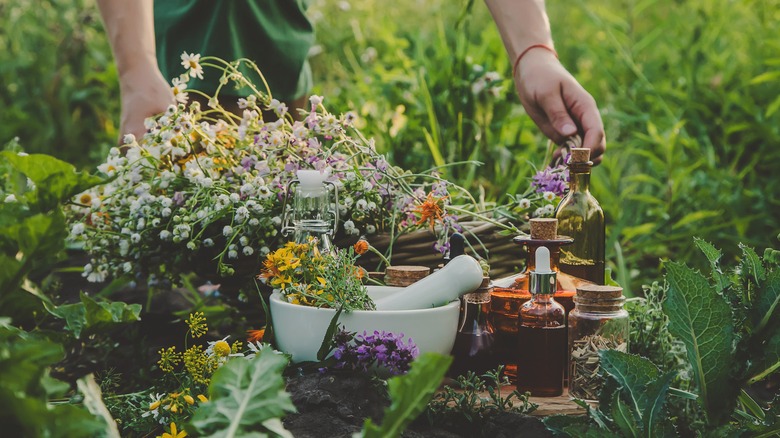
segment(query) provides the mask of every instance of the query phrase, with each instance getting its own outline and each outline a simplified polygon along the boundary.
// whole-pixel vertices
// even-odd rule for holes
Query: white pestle
[[[449,261],[444,267],[430,275],[389,296],[374,300],[377,310],[408,310],[429,308],[440,306],[459,298],[461,295],[472,292],[479,287],[483,279],[483,271],[478,261],[469,255],[460,255]]]

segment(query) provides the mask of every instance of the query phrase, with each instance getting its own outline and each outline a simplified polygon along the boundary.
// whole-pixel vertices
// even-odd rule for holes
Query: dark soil
[[[364,374],[328,374],[311,374],[289,378],[287,389],[299,412],[287,416],[284,420],[285,427],[297,438],[352,437],[352,434],[360,431],[366,418],[371,418],[374,423],[380,424],[384,409],[390,402],[381,383]],[[402,436],[407,438],[430,437],[442,438],[463,437],[544,437],[552,436],[538,418],[507,412],[503,412],[484,419],[475,427],[464,426],[463,422],[431,426],[423,416],[413,423]]]

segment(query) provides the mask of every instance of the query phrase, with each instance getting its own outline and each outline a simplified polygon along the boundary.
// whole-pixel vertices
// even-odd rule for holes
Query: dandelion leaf
[[[733,410],[738,386],[730,380],[733,363],[734,327],[730,308],[721,295],[716,292],[703,275],[684,264],[669,262],[665,264],[669,288],[666,299],[663,304],[664,311],[668,315],[670,332],[684,343],[699,394],[699,399],[706,411],[712,424],[719,424],[727,420]]]

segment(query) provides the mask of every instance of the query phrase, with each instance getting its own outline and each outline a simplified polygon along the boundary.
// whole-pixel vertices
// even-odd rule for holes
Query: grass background
[[[633,293],[660,276],[660,261],[669,257],[702,267],[706,261],[694,249],[692,236],[697,235],[723,248],[727,258],[737,257],[739,240],[762,252],[764,247],[777,246],[780,219],[780,0],[696,0],[682,1],[574,0],[547,4],[560,59],[598,101],[606,127],[608,148],[603,164],[594,170],[593,191],[607,214],[607,259],[619,282]],[[337,111],[356,110],[362,117],[364,131],[375,137],[379,148],[398,164],[417,171],[452,162],[479,161],[483,166],[463,165],[447,168],[445,176],[489,201],[506,202],[506,194],[524,191],[547,146],[544,138],[524,112],[513,90],[509,62],[485,5],[480,1],[400,0],[396,2],[315,0],[309,12],[316,28],[318,45],[312,53],[316,93],[325,95],[328,108]],[[117,76],[94,0],[0,1],[0,68],[0,144],[17,137],[27,151],[50,153],[84,168],[93,168],[116,140],[119,111]],[[472,92],[473,84],[489,70],[501,76],[496,94]]]

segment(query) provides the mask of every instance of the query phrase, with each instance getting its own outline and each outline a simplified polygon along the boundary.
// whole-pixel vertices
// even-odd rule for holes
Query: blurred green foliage
[[[660,259],[689,260],[694,252],[690,237],[695,234],[724,248],[736,248],[738,240],[763,249],[780,230],[780,173],[773,172],[780,159],[780,0],[693,0],[672,2],[653,0],[582,0],[547,4],[560,59],[599,102],[607,131],[608,151],[602,165],[594,171],[593,189],[607,216],[607,261],[621,284],[634,294],[658,277]],[[378,148],[398,164],[418,171],[455,162],[480,161],[482,166],[463,165],[443,167],[442,174],[489,201],[507,202],[506,194],[524,191],[547,146],[545,139],[519,105],[510,76],[511,67],[486,7],[481,1],[407,0],[388,6],[376,1],[314,0],[310,11],[319,44],[312,53],[316,93],[326,96],[325,104],[334,111],[355,110],[363,119],[363,130],[376,138]],[[49,0],[38,2],[0,2],[0,42],[8,49],[0,53],[0,121],[0,143],[18,135],[26,150],[50,153],[83,167],[96,164],[108,146],[115,142],[119,107],[116,74],[93,0]],[[733,259],[740,255],[735,251],[723,255]]]
[[[80,167],[93,166],[105,157],[109,147],[116,144],[118,136],[118,120],[120,104],[116,70],[94,0],[71,0],[13,1],[1,0],[0,8],[0,84],[0,145],[17,136],[27,152],[48,153],[70,162]]]

